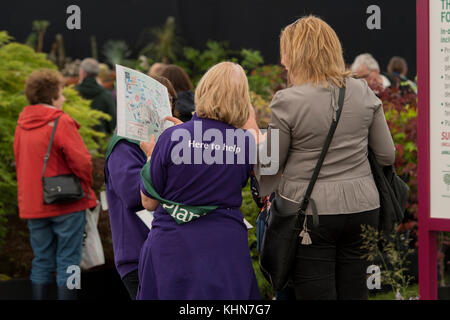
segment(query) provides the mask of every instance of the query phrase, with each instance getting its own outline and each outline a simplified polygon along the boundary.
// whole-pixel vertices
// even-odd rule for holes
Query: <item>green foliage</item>
[[[0,112],[2,116],[0,119],[0,246],[7,231],[4,226],[6,222],[5,216],[9,214],[15,214],[17,211],[17,186],[15,172],[15,163],[13,149],[14,133],[18,117],[22,109],[27,103],[26,99],[23,92],[25,79],[34,70],[40,68],[56,68],[48,61],[47,61],[44,54],[39,54],[29,47],[18,43],[8,43],[12,39],[4,30],[0,34]]]
[[[270,105],[270,101],[268,98],[264,98],[256,93],[250,90],[250,94],[251,102],[255,110],[256,118],[257,123],[259,128],[263,129],[267,128],[271,118],[271,110],[269,106]]]
[[[398,175],[402,177],[408,184],[410,188],[410,196],[407,205],[407,219],[417,220],[418,202],[417,186],[418,182],[417,177],[417,95],[408,92],[404,94],[397,88],[388,88],[383,91],[381,97],[386,118],[389,128],[393,138],[396,149],[396,159],[395,166]]]
[[[238,51],[230,50],[228,42],[221,42],[208,40],[203,50],[190,47],[185,47],[179,52],[180,43],[176,33],[176,26],[174,17],[168,17],[164,26],[158,28],[146,29],[141,33],[138,42],[138,47],[144,47],[139,54],[147,57],[148,59],[156,62],[173,63],[183,68],[189,75],[195,87],[205,72],[214,65],[223,61],[231,61],[240,64],[244,69],[248,77],[250,89],[265,99],[270,99],[275,89],[283,85],[282,69],[280,66],[272,65],[263,66],[264,60],[259,51],[244,48]],[[144,71],[147,70],[141,70],[139,65],[135,63],[129,67]]]
[[[271,286],[266,280],[262,274],[260,270],[259,263],[259,253],[256,247],[256,229],[255,227],[248,230],[248,237],[249,247],[252,259],[253,268],[257,279],[262,299],[272,299],[274,294]],[[241,208],[240,208],[245,218],[248,222],[254,226],[256,225],[256,219],[260,210],[256,205],[252,197],[249,183],[243,190],[243,200]]]
[[[31,32],[33,33],[30,33],[25,41],[25,44],[34,50],[37,46],[37,44],[38,38],[35,32]]]
[[[409,247],[412,238],[407,237],[402,233],[398,233],[394,230],[391,234],[385,235],[369,225],[361,225],[363,244],[360,248],[368,252],[361,257],[372,263],[376,261],[381,261],[381,282],[391,287],[392,291],[398,298],[407,297],[407,292],[409,285],[414,278],[406,274],[408,263],[409,265],[408,256],[415,251]]]
[[[33,30],[34,31],[39,33],[40,32],[46,31],[50,24],[50,22],[46,20],[36,20],[32,22],[32,26]]]
[[[283,70],[281,66],[275,65],[263,65],[265,66],[260,66],[252,70],[248,76],[249,86],[251,90],[259,95],[265,99],[271,99],[275,89],[279,89],[283,88],[284,80],[282,76]]]
[[[373,296],[369,296],[369,300],[397,300],[398,296],[392,292],[389,292],[385,293],[380,293]],[[414,298],[419,296],[419,291],[418,284],[413,284],[405,290],[404,295],[404,297],[411,297],[410,300],[414,300],[416,299]]]
[[[141,59],[129,59],[132,52],[129,48],[128,44],[124,41],[117,40],[110,40],[103,46],[103,53],[106,58],[106,62],[110,64],[114,70],[116,64],[118,64],[136,70],[146,73],[148,68],[143,66]]]
[[[149,30],[151,41],[141,50],[140,54],[143,55],[149,56],[156,61],[160,61],[167,64],[177,59],[177,54],[180,46],[178,38],[176,34],[176,28],[175,17],[169,16],[166,21],[165,25],[162,27],[153,28]]]
[[[246,49],[242,49],[241,51],[241,55],[243,59],[241,62],[241,66],[246,70],[253,70],[255,69],[264,62],[263,58],[260,53],[259,51],[252,50]]]
[[[178,61],[175,63],[184,68],[191,77],[193,84],[196,85],[205,72],[214,65],[220,62],[225,61],[236,61],[236,58],[231,58],[232,51],[228,47],[228,43],[226,42],[208,41],[206,44],[206,49],[203,51],[189,47],[185,47],[183,51],[185,60]]]
[[[41,68],[56,69],[56,66],[46,59],[46,55],[42,53],[37,53],[31,48],[25,45],[13,42],[9,43],[11,39],[6,32],[0,31],[0,111],[1,115],[0,122],[0,244],[6,233],[4,226],[6,222],[5,215],[17,213],[17,187],[15,169],[15,162],[13,149],[14,135],[18,117],[23,108],[28,104],[24,92],[25,79],[34,71]],[[80,133],[89,149],[96,157],[99,146],[95,139],[100,140],[104,139],[104,134],[96,132],[91,128],[98,123],[101,118],[109,118],[109,116],[90,109],[88,101],[82,99],[73,88],[64,88],[64,94],[67,99],[63,109],[81,125]]]
[[[36,50],[37,52],[41,52],[43,51],[44,37],[48,27],[49,27],[50,23],[49,21],[45,20],[41,20],[39,21],[33,21],[32,26],[32,28],[36,36],[37,42],[37,46]]]
[[[11,279],[8,275],[2,274],[0,274],[0,281],[7,281]]]
[[[132,54],[126,42],[119,40],[110,40],[105,43],[103,49],[103,53],[106,57],[106,61],[114,67],[117,64],[121,65],[125,65],[127,58]]]
[[[9,42],[13,39],[11,36],[10,37],[6,31],[0,31],[0,47]]]
[[[282,67],[275,65],[262,65],[264,60],[259,51],[247,49],[243,49],[239,51],[230,50],[227,42],[207,41],[205,50],[201,51],[190,47],[185,47],[183,52],[184,54],[184,60],[176,61],[176,64],[184,68],[191,78],[194,85],[196,85],[205,72],[214,65],[223,61],[231,61],[240,64],[244,69],[248,77],[249,85],[250,90],[265,99],[270,99],[273,94],[275,88],[281,87],[284,82],[282,75]]]

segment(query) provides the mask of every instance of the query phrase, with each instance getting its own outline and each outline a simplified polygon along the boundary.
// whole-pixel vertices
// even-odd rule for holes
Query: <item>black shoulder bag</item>
[[[44,161],[44,165],[42,173],[43,191],[44,204],[49,204],[62,203],[74,201],[84,198],[84,192],[82,188],[81,184],[78,178],[74,175],[62,175],[51,177],[46,177],[44,176],[46,169],[52,146],[56,129],[58,123],[59,117],[54,120],[54,125],[46,155],[45,154]]]
[[[299,237],[303,237],[302,244],[307,245],[311,244],[311,240],[306,227],[306,210],[310,202],[311,203],[313,214],[313,222],[314,226],[318,226],[319,222],[317,209],[313,199],[310,198],[316,181],[335,132],[342,111],[345,94],[345,88],[344,86],[339,90],[338,110],[329,130],[328,134],[305,195],[298,211],[293,213],[278,212],[276,202],[277,197],[272,201],[267,220],[267,223],[263,238],[260,259],[260,269],[265,277],[276,291],[282,290],[287,283],[291,269],[292,269]],[[301,215],[305,215],[304,223],[302,230],[300,221]]]

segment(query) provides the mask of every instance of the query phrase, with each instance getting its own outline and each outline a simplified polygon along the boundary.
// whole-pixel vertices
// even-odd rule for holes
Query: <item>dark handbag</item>
[[[299,237],[303,237],[302,244],[309,245],[311,241],[306,224],[306,210],[310,202],[311,203],[313,214],[313,222],[314,226],[318,226],[319,222],[317,210],[313,199],[310,198],[313,188],[330,145],[342,111],[345,94],[345,87],[341,87],[339,93],[338,109],[333,120],[326,140],[304,197],[300,207],[297,212],[288,213],[280,211],[277,205],[277,200],[283,199],[277,195],[272,202],[270,208],[268,215],[267,222],[263,238],[260,259],[260,268],[264,276],[276,291],[282,290],[286,285],[288,281],[289,275],[293,266]],[[302,230],[300,219],[301,215],[305,215],[304,223]]]
[[[54,138],[55,133],[57,126],[59,117],[54,121],[54,125],[46,155],[45,154],[44,161],[44,165],[42,173],[43,193],[44,203],[47,204],[64,203],[79,200],[85,197],[79,178],[74,175],[62,175],[51,177],[44,177]]]
[[[406,209],[406,205],[409,197],[409,186],[399,177],[397,175],[393,166],[387,166],[383,167],[379,165],[372,150],[369,147],[368,157],[373,177],[379,193],[380,199],[379,231],[383,232],[386,235],[388,235],[394,230],[394,226],[402,222],[404,217],[404,213]]]

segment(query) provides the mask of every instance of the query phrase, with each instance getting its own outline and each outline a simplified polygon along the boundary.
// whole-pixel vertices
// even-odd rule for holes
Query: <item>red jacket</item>
[[[44,218],[58,216],[91,208],[96,206],[97,200],[92,188],[92,166],[91,157],[78,131],[80,125],[68,115],[61,110],[52,107],[41,105],[32,105],[24,108],[19,117],[14,140],[14,149],[18,187],[18,201],[20,217],[25,219]],[[44,204],[43,197],[43,188],[41,176],[44,163],[44,158],[49,144],[54,122],[53,121],[60,115],[54,139],[45,174],[46,177],[68,174],[75,174],[80,180],[86,197],[77,201],[64,204]]]

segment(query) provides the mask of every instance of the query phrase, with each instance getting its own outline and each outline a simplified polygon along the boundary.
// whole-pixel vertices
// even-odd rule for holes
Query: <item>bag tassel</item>
[[[307,217],[305,214],[305,217],[303,225],[303,229],[300,234],[299,237],[303,237],[302,238],[301,244],[304,245],[311,245],[312,243],[312,241],[310,235],[309,235],[306,223],[307,221]]]

